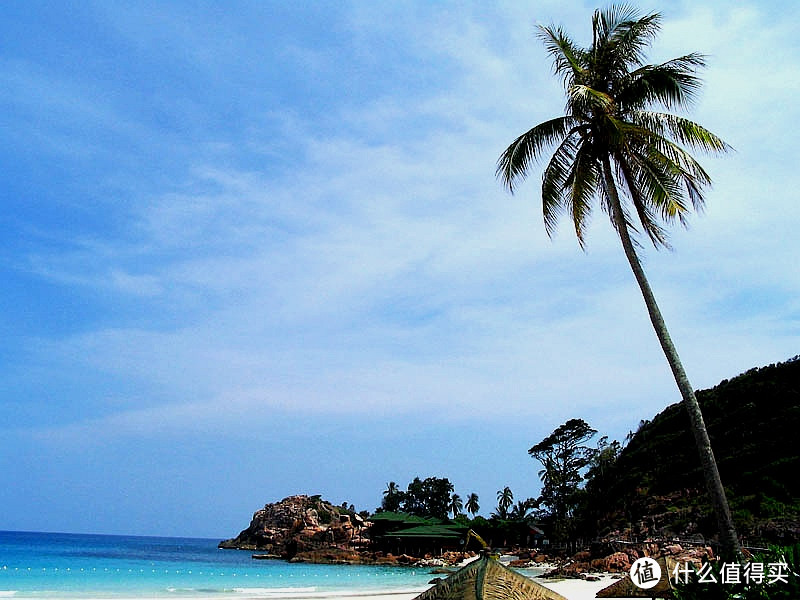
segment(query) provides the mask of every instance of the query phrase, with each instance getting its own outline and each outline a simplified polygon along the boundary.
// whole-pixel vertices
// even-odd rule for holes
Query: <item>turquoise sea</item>
[[[418,593],[428,588],[428,581],[433,577],[427,568],[292,564],[281,561],[251,559],[251,552],[217,549],[217,539],[177,538],[20,532],[0,532],[0,598],[94,599],[181,598],[213,599],[280,598],[292,599],[349,597],[360,595],[396,593]]]

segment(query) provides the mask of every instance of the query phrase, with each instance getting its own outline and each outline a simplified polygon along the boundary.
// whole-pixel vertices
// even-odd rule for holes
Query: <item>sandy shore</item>
[[[557,592],[569,600],[594,600],[597,592],[617,581],[618,577],[607,575],[599,575],[600,581],[587,581],[576,579],[569,579],[557,580],[536,578],[537,582]],[[375,594],[361,594],[355,593],[351,595],[345,592],[340,595],[336,595],[335,600],[412,600],[419,594],[406,592]],[[249,596],[247,593],[235,596],[237,600],[262,600],[266,596],[260,595]],[[268,596],[275,599],[279,596]],[[329,594],[324,598],[330,598]]]
[[[616,582],[620,578],[607,575],[599,575],[600,580],[595,582],[575,579],[554,580],[549,580],[537,579],[538,582],[557,592],[569,600],[584,600],[595,599],[597,592],[607,587]]]
[[[321,594],[316,596],[312,593],[289,596],[276,592],[269,593],[264,590],[252,593],[242,589],[240,593],[220,595],[179,596],[184,600],[263,600],[267,598],[273,600],[413,600],[420,592],[405,592],[374,594],[367,593],[361,594],[357,592],[349,593],[345,592]],[[574,579],[555,580],[537,579],[538,582],[557,592],[569,600],[594,600],[597,592],[616,581],[614,577],[607,575],[602,575],[600,581],[592,582]],[[62,595],[64,596],[48,596],[48,600],[83,600],[85,596]],[[92,600],[124,600],[124,596],[117,596],[105,598],[100,595],[92,595]],[[132,596],[130,600],[141,600],[141,596]],[[0,597],[5,597],[1,592]]]

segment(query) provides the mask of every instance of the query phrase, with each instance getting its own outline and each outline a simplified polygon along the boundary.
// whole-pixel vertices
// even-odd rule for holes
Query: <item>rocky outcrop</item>
[[[693,545],[685,547],[678,543],[666,543],[646,542],[635,544],[608,541],[610,542],[595,543],[589,549],[581,551],[564,561],[557,564],[556,568],[546,573],[543,577],[561,577],[584,578],[587,573],[627,573],[634,562],[639,558],[647,556],[651,558],[670,557],[680,563],[693,562],[698,569],[704,560],[714,559],[714,552],[709,546]]]
[[[276,503],[267,504],[253,515],[250,525],[236,537],[219,543],[220,548],[253,550],[288,560],[304,553],[312,555],[323,550],[336,549],[346,552],[347,547],[357,534],[360,527],[360,517],[343,508],[335,506],[317,496],[295,495]],[[349,560],[338,556],[332,561]],[[348,556],[352,559],[354,552],[350,551]]]

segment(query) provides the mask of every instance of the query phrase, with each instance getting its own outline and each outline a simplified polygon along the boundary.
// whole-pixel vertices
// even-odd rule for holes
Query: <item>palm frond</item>
[[[572,117],[566,116],[549,120],[538,125],[524,133],[514,140],[498,159],[496,174],[512,194],[516,182],[525,178],[533,161],[539,157],[543,149],[550,146],[568,136],[574,128],[576,121]]]
[[[592,68],[605,79],[612,81],[626,74],[632,66],[643,64],[645,49],[649,47],[660,27],[660,14],[656,13],[642,16],[629,4],[614,5],[602,11],[596,11],[593,20]]]
[[[554,73],[561,76],[565,87],[572,81],[579,78],[585,67],[582,50],[569,38],[561,27],[555,26],[539,26],[537,35],[543,42],[548,53],[552,56]]]
[[[652,244],[656,248],[662,247],[667,249],[671,249],[668,237],[668,232],[658,221],[657,214],[646,204],[636,200],[642,196],[634,187],[631,191],[636,194],[633,203],[643,229],[650,239]]]
[[[704,203],[703,187],[711,184],[710,176],[696,160],[682,148],[667,140],[662,140],[661,144],[656,145],[651,148],[651,158],[669,163],[669,167],[681,184],[685,187],[693,208],[697,212],[703,211]]]
[[[554,152],[543,173],[542,180],[542,204],[545,229],[548,235],[552,237],[556,227],[559,216],[565,211],[567,203],[565,197],[566,183],[573,162],[579,146],[573,135],[569,136],[562,142]]]
[[[704,206],[704,195],[703,188],[711,184],[710,176],[694,157],[681,146],[664,136],[645,128],[637,128],[633,125],[627,136],[628,147],[636,149],[640,156],[647,156],[649,160],[662,165],[680,185],[684,186],[687,194],[695,211],[700,212]]]
[[[604,9],[599,9],[594,12],[592,19],[594,42],[597,46],[607,43],[622,24],[634,21],[638,15],[637,10],[631,5],[626,3],[612,5]]]
[[[700,186],[711,185],[711,178],[705,170],[694,157],[678,144],[664,137],[653,136],[648,145],[649,150],[657,152],[672,163],[676,171],[695,180]]]
[[[674,68],[693,72],[699,68],[704,68],[706,65],[706,56],[696,52],[692,53],[675,58],[660,64],[659,66]]]
[[[585,248],[584,230],[591,213],[591,200],[596,195],[599,182],[599,166],[593,155],[592,147],[585,143],[579,147],[572,162],[572,167],[564,182],[564,187],[566,206],[570,213],[578,240],[581,248]]]
[[[658,210],[661,217],[665,222],[669,222],[677,218],[681,223],[685,223],[685,218],[688,211],[682,184],[686,175],[681,167],[653,147],[649,147],[646,152],[633,151],[629,153],[632,181],[639,190],[643,205],[650,209]]]
[[[641,127],[648,129],[661,135],[670,135],[677,143],[712,153],[720,153],[729,151],[733,148],[723,140],[702,126],[688,119],[673,114],[648,111],[634,111],[629,116],[632,122]]]
[[[658,65],[645,65],[631,72],[621,79],[615,96],[622,107],[636,109],[655,103],[659,103],[668,108],[683,107],[691,104],[703,82],[695,73],[695,68],[705,65],[704,56],[695,53],[676,58]]]
[[[674,173],[675,177],[683,180],[693,204],[695,210],[701,210],[703,203],[702,187],[712,184],[710,177],[697,160],[682,147],[667,137],[671,133],[665,130],[672,121],[673,115],[654,115],[669,117],[668,119],[652,119],[653,113],[637,113],[637,117],[641,116],[645,118],[636,120],[643,122],[645,127],[634,123],[623,123],[618,126],[624,130],[627,147],[637,149],[641,153],[649,155],[659,162],[669,163],[669,170]],[[712,136],[715,147],[726,146],[720,139],[707,132]],[[696,125],[678,117],[687,128]]]
[[[661,17],[659,13],[653,13],[637,18],[634,11],[629,14],[625,15],[625,19],[620,21],[614,29],[610,38],[609,43],[613,50],[624,62],[625,66],[637,64],[641,64],[645,56],[644,52],[651,44],[659,30]]]
[[[711,183],[711,179],[703,168],[688,152],[670,140],[647,129],[626,123],[618,125],[624,130],[625,145],[624,152],[616,156],[617,161],[624,161],[623,154],[631,168],[628,172],[629,184],[637,186],[644,195],[650,198],[650,203],[663,209],[663,218],[668,221],[676,216],[683,223],[687,212],[684,200],[684,187],[695,211],[701,210],[703,205],[702,187]],[[634,167],[641,170],[634,171]]]

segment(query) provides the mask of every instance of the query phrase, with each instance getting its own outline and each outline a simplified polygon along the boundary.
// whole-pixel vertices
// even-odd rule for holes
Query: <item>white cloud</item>
[[[217,414],[221,407],[240,406],[239,418],[265,417],[268,409],[356,412],[364,410],[409,411],[421,405],[445,408],[456,402],[461,413],[487,416],[500,401],[508,410],[530,415],[553,409],[565,418],[601,402],[614,407],[652,396],[639,413],[650,417],[672,395],[670,378],[605,215],[596,214],[586,256],[580,252],[566,221],[552,243],[544,236],[536,195],[536,176],[513,198],[494,180],[494,162],[506,143],[523,129],[561,110],[560,90],[524,9],[512,6],[499,25],[467,13],[444,11],[431,21],[406,13],[390,22],[393,37],[419,59],[431,51],[429,69],[446,67],[447,86],[413,91],[414,101],[392,96],[332,108],[342,127],[323,135],[301,114],[272,113],[273,129],[287,135],[266,147],[292,146],[297,162],[264,173],[201,160],[173,186],[131,208],[138,217],[126,240],[104,240],[105,252],[57,258],[39,273],[96,286],[110,286],[153,307],[173,304],[186,311],[151,326],[120,324],[70,337],[41,350],[56,352],[64,369],[84,360],[83,366],[161,387],[164,406],[108,417],[116,428],[134,430],[141,419],[178,426],[186,415]],[[647,256],[646,261],[691,373],[706,384],[768,354],[773,361],[796,341],[796,330],[779,326],[796,319],[796,303],[784,303],[777,322],[754,307],[737,306],[734,316],[714,311],[743,288],[776,285],[790,294],[798,288],[786,247],[798,215],[783,185],[761,181],[773,166],[758,164],[759,151],[746,146],[732,157],[713,161],[715,177],[721,182],[709,196],[709,215],[694,220],[689,234],[675,233],[676,253]],[[727,62],[712,65],[699,115],[736,129],[738,140],[758,139],[760,103],[737,108],[727,101],[743,79],[760,82],[765,94],[781,94],[774,75],[764,73],[756,60],[772,32],[758,26],[765,15],[745,10],[726,16],[702,7],[665,23],[663,49],[689,51],[696,39]],[[764,32],[753,40],[755,51],[730,60],[728,55],[747,31]],[[353,22],[373,24],[380,18],[360,4]],[[567,26],[589,27],[585,12],[567,15]],[[753,210],[768,193],[777,213]],[[230,139],[214,143],[255,147],[264,141]],[[359,40],[369,47],[381,30]],[[791,75],[793,66],[781,65],[782,78]],[[760,176],[751,181],[745,164]],[[713,35],[686,35],[711,29]]]
[[[594,214],[583,253],[566,219],[550,241],[543,230],[536,171],[513,197],[494,178],[495,159],[515,135],[563,110],[562,91],[533,27],[557,22],[587,43],[592,9],[579,3],[355,4],[282,9],[288,21],[265,19],[272,5],[222,11],[213,19],[201,9],[91,8],[81,13],[104,26],[73,54],[85,62],[58,63],[48,44],[0,64],[6,120],[19,139],[20,162],[43,179],[23,182],[2,261],[9,269],[4,378],[5,438],[20,485],[8,490],[9,514],[31,514],[29,490],[81,488],[94,505],[120,507],[126,498],[153,497],[139,507],[142,533],[152,533],[154,512],[174,531],[188,519],[184,488],[207,495],[195,523],[232,520],[265,500],[318,486],[378,502],[383,478],[455,473],[486,499],[506,483],[536,493],[535,467],[524,451],[568,418],[583,417],[603,434],[619,438],[679,397],[621,250],[605,214]],[[800,339],[800,271],[796,270],[798,158],[790,124],[797,121],[797,9],[786,3],[780,18],[752,3],[683,2],[664,6],[664,28],[650,55],[657,60],[696,50],[710,55],[703,91],[691,115],[738,149],[725,157],[701,158],[715,182],[705,214],[672,235],[675,252],[643,251],[644,263],[692,382],[705,388],[748,368],[794,356]],[[88,21],[70,19],[46,34],[67,47]],[[61,505],[60,527],[76,521],[69,504],[49,502],[37,516]],[[104,525],[114,531],[131,523],[128,512]],[[161,453],[170,457],[171,470],[149,468]],[[109,487],[108,470],[113,469],[123,488]],[[81,528],[100,528],[93,510]],[[318,464],[345,463],[348,474]],[[643,10],[663,8],[648,0]]]

